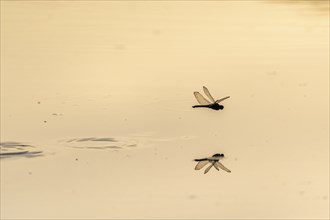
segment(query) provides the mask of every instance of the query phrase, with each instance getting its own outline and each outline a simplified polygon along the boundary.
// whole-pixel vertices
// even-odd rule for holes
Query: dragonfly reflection
[[[208,89],[204,86],[203,85],[203,89],[205,94],[210,100],[210,101],[203,97],[199,92],[195,91],[194,94],[195,97],[200,105],[195,105],[191,107],[196,108],[200,108],[204,107],[206,108],[210,108],[214,110],[218,110],[221,109],[221,111],[224,107],[225,106],[218,104],[221,102],[231,97],[229,96],[217,100],[215,101],[213,97],[211,95]]]
[[[213,167],[215,167],[219,172],[219,169],[221,169],[225,171],[230,173],[231,171],[227,168],[221,163],[220,164],[219,160],[224,157],[224,154],[222,154],[216,153],[218,154],[214,154],[212,157],[197,159],[193,160],[199,163],[195,166],[195,170],[199,170],[203,168],[206,165],[210,163],[210,165],[205,169],[204,174],[205,174]]]

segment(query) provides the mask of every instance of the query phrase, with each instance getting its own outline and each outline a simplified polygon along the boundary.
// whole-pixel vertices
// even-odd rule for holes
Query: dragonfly
[[[193,160],[199,163],[195,166],[195,170],[199,170],[206,166],[206,165],[210,163],[210,165],[205,169],[204,174],[208,173],[211,168],[214,167],[219,171],[221,169],[225,171],[230,173],[231,171],[227,168],[221,163],[220,164],[219,160],[224,157],[224,154],[222,154],[216,153],[218,154],[214,154],[212,157],[197,159]]]
[[[210,100],[210,101],[208,100],[202,95],[198,92],[196,91],[193,93],[196,99],[200,105],[195,105],[191,107],[196,108],[210,108],[214,110],[219,110],[224,108],[224,106],[219,104],[221,102],[231,97],[229,96],[227,96],[223,98],[216,100],[214,100],[214,99],[207,88],[208,87],[203,86],[203,90],[205,94]]]

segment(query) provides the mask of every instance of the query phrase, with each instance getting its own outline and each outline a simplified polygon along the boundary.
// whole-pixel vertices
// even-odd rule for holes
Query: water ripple
[[[41,156],[43,155],[42,153],[44,152],[36,150],[36,147],[31,145],[18,142],[15,142],[9,141],[7,142],[1,142],[0,145],[0,158],[19,157],[34,157]]]
[[[69,147],[81,149],[95,149],[99,150],[110,149],[114,149],[116,150],[121,149],[127,147],[131,147],[136,144],[129,143],[125,143],[116,139],[108,137],[86,137],[84,138],[76,138],[70,139],[65,141]]]

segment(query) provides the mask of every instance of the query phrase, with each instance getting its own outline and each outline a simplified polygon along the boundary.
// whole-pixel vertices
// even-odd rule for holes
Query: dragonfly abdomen
[[[195,105],[191,107],[196,108],[201,108],[205,107],[209,108],[211,106],[209,105]]]

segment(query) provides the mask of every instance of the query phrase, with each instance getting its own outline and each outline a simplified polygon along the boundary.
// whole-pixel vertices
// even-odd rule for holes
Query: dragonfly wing
[[[206,174],[212,167],[213,166],[215,165],[213,163],[205,169],[204,174]]]
[[[221,168],[221,169],[230,173],[231,171],[227,168],[221,163],[220,162],[216,162],[215,165],[216,166],[219,168]]]
[[[206,99],[198,92],[194,92],[194,95],[199,104],[203,105],[207,105],[212,103]]]
[[[213,164],[215,168],[219,171],[219,167],[215,164],[217,163],[215,163]]]
[[[206,160],[202,161],[199,161],[195,167],[195,170],[199,170],[203,168],[207,163],[208,165],[208,161]]]
[[[204,86],[203,88],[204,92],[206,95],[211,101],[213,104],[215,101],[213,97],[212,97],[208,89]]]
[[[230,96],[226,96],[228,97],[225,97],[221,99],[214,101],[217,103],[219,103],[229,98],[230,98]]]

